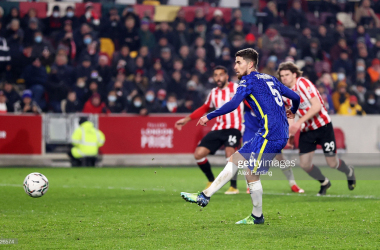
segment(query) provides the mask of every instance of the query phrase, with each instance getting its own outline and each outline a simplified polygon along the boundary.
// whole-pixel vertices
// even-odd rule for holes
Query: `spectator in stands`
[[[124,45],[124,44],[128,46],[131,51],[138,51],[138,50],[140,46],[140,39],[138,30],[135,23],[135,19],[131,17],[130,17],[126,19],[124,24],[125,24],[122,30],[120,37],[120,43]]]
[[[136,27],[139,28],[140,28],[140,19],[136,12],[135,11],[133,7],[134,6],[129,6],[124,9],[122,15],[122,23],[125,23],[126,19],[131,18],[133,18],[135,21]],[[144,11],[144,15],[142,19],[146,19],[152,21],[151,18],[152,14],[150,10],[146,11]]]
[[[20,21],[17,19],[13,19],[10,24],[6,34],[7,41],[10,48],[10,52],[12,56],[12,50],[15,51],[19,50],[20,49],[23,42],[24,36],[24,32],[22,28],[20,26]]]
[[[209,21],[208,26],[209,24],[209,28],[210,28],[215,24],[217,24],[223,27],[226,26],[226,23],[223,17],[223,13],[220,9],[216,9],[213,14],[213,18]]]
[[[86,55],[87,56],[84,56],[81,62],[76,67],[75,71],[75,75],[76,79],[80,78],[84,78],[84,82],[85,81],[91,77],[91,73],[93,70],[94,69],[91,65],[91,60],[90,56]]]
[[[186,79],[183,77],[182,76],[180,71],[174,71],[171,75],[171,80],[168,85],[167,90],[168,92],[176,94],[179,100],[184,99],[186,90]]]
[[[316,82],[316,84],[317,86],[322,85],[325,87],[327,94],[331,95],[333,93],[334,87],[334,82],[330,74],[328,73],[324,73]]]
[[[245,46],[248,48],[252,48],[258,50],[256,42],[256,38],[254,34],[250,33],[245,36]]]
[[[366,102],[363,107],[364,111],[368,114],[379,114],[380,112],[380,104],[376,99],[376,95],[372,92],[368,92],[367,95]]]
[[[7,98],[6,97],[3,90],[0,90],[0,114],[6,114],[4,113],[10,112],[8,106]]]
[[[200,93],[199,94],[198,88],[198,84],[193,80],[191,80],[187,82],[186,86],[187,90],[185,94],[185,103],[185,107],[183,108],[190,109],[195,109],[199,107],[203,104]],[[190,103],[186,103],[187,100],[192,100],[191,106],[190,108]]]
[[[79,61],[83,61],[83,58],[87,56],[90,57],[91,61],[91,65],[95,68],[97,64],[99,59],[98,45],[97,41],[92,41],[91,34],[87,34],[84,39],[88,44],[85,50],[82,51],[81,54],[78,59]]]
[[[47,36],[54,35],[53,33],[55,33],[61,30],[62,28],[62,19],[60,16],[60,7],[57,5],[56,4],[53,8],[53,10],[51,16],[46,18],[44,21],[45,25],[45,32],[44,32]]]
[[[312,57],[305,57],[304,59],[305,63],[304,67],[302,67],[301,71],[303,72],[303,76],[307,78],[314,83],[316,82],[318,78],[315,70],[314,61]]]
[[[182,46],[179,51],[179,56],[183,63],[183,67],[185,71],[190,72],[192,70],[193,64],[192,59],[190,55],[190,50],[188,46]]]
[[[145,97],[147,110],[148,110],[148,113],[158,113],[160,111],[161,107],[160,107],[158,102],[156,98],[155,97],[155,92],[152,90],[148,90],[146,93]]]
[[[107,109],[112,113],[126,113],[127,107],[127,105],[125,97],[121,96],[122,97],[117,96],[117,94],[115,90],[111,90],[108,94],[107,101]]]
[[[235,58],[235,56],[236,52],[240,50],[245,48],[244,45],[245,42],[244,37],[238,35],[233,38],[232,43],[230,46],[231,57]]]
[[[352,85],[350,89],[350,92],[356,96],[358,100],[359,105],[364,105],[366,100],[366,92],[367,92],[366,88],[364,84],[355,84],[357,85]]]
[[[154,35],[155,35],[157,41],[161,39],[159,38],[166,37],[169,43],[173,46],[174,46],[173,41],[175,40],[175,36],[173,32],[172,33],[171,28],[167,22],[161,22],[158,26],[158,28],[155,33]]]
[[[267,60],[266,66],[262,71],[261,69],[261,73],[264,73],[273,76],[277,77],[276,69],[277,71],[277,57],[273,55],[274,56],[270,56]]]
[[[6,39],[2,37],[0,37],[0,74],[6,70],[9,66],[7,66],[12,64],[11,58],[12,58],[10,53],[9,50],[8,44]]]
[[[39,23],[37,18],[31,18],[29,21],[28,27],[26,28],[24,33],[25,35],[24,39],[23,40],[23,44],[25,45],[29,45],[33,44],[34,40],[34,33],[39,29],[38,24]]]
[[[83,49],[84,51],[87,47],[89,43],[90,44],[95,36],[93,30],[88,24],[85,23],[80,25],[82,26],[74,32],[74,39],[77,49],[77,55],[78,57],[81,53]],[[87,39],[85,39],[85,37],[87,34]]]
[[[262,37],[262,47],[263,53],[268,54],[274,54],[280,59],[284,58],[284,54],[286,50],[286,46],[284,38],[280,35],[276,29],[272,28],[268,28],[265,33]]]
[[[346,101],[350,96],[348,92],[347,91],[347,85],[345,81],[340,81],[337,86],[337,90],[332,94],[332,98],[334,106],[335,111],[339,111],[340,105]]]
[[[66,98],[69,87],[75,86],[74,74],[73,70],[71,66],[67,65],[68,60],[66,55],[61,54],[56,56],[55,62],[51,68],[51,73],[49,76],[47,83],[47,89],[49,97],[49,101],[52,108],[54,112],[61,113],[61,101]]]
[[[156,39],[152,32],[150,31],[149,27],[150,23],[149,20],[142,20],[141,23],[139,34],[139,36],[141,40],[141,46],[146,46],[151,50],[155,47],[156,43]]]
[[[132,99],[132,101],[128,108],[127,112],[130,113],[138,114],[143,115],[147,115],[148,113],[148,109],[147,109],[143,99],[141,96],[137,95]]]
[[[167,99],[166,104],[162,109],[160,112],[165,113],[176,113],[178,110],[178,104],[176,95],[173,93],[172,93],[168,95]]]
[[[62,22],[64,23],[68,20],[70,20],[72,24],[73,27],[78,27],[79,25],[79,20],[75,15],[75,11],[73,6],[68,6],[66,9],[66,13],[64,17],[62,17]]]
[[[97,30],[99,27],[100,22],[98,14],[95,12],[93,6],[91,2],[87,2],[85,6],[85,13],[79,18],[79,22],[82,24],[86,23],[94,29]]]
[[[164,74],[162,70],[158,70],[155,75],[151,78],[151,84],[152,88],[156,90],[157,92],[160,89],[167,89],[168,84],[164,78]]]
[[[14,104],[19,101],[21,101],[21,97],[20,96],[15,89],[14,89],[12,84],[7,82],[4,82],[4,92],[3,92],[7,100],[7,108],[8,112],[14,112]]]
[[[75,91],[69,91],[67,97],[67,98],[63,103],[63,107],[62,112],[65,113],[78,113],[82,111],[82,106],[80,102],[78,101],[77,96]]]
[[[237,36],[244,37],[245,37],[245,35],[243,31],[243,21],[239,20],[237,20],[234,24],[232,31],[229,33],[228,38],[229,43],[232,43],[234,38]]]
[[[32,100],[32,92],[29,90],[24,90],[22,96],[22,100],[18,101],[14,104],[14,112],[17,113],[31,113],[38,114],[42,113],[42,112],[37,103],[33,101]]]
[[[208,81],[209,75],[208,69],[204,60],[199,58],[196,61],[194,71],[193,69],[193,74],[197,75],[199,79],[199,80],[202,84],[206,85]]]
[[[223,36],[218,35],[214,35],[213,39],[210,41],[210,45],[213,47],[215,58],[215,60],[220,60],[222,55],[222,49],[227,45],[223,42],[222,37]]]
[[[316,38],[311,39],[311,40],[308,48],[302,52],[302,56],[305,57],[310,57],[315,61],[313,62],[323,61],[324,58],[322,49],[321,49],[319,41],[317,38]]]
[[[141,56],[137,56],[135,60],[135,68],[136,72],[137,70],[145,72],[147,72],[147,68],[145,68],[144,58]]]
[[[368,73],[371,79],[371,83],[373,84],[379,81],[380,79],[380,60],[376,58],[374,59],[373,60],[371,66],[367,69],[367,73]]]
[[[178,52],[180,48],[184,45],[190,46],[190,35],[187,29],[186,25],[187,24],[183,22],[179,22],[176,26],[174,39],[173,44],[174,47],[176,52]]]
[[[130,50],[128,46],[129,45],[123,45],[118,53],[116,51],[113,57],[113,61],[112,65],[113,69],[118,70],[122,68],[124,68],[126,76],[132,74],[135,70],[135,65],[134,61],[130,56]]]
[[[335,28],[334,39],[336,41],[337,41],[342,38],[346,40],[347,44],[350,45],[352,44],[352,40],[350,36],[348,35],[342,22],[338,21]]]
[[[358,45],[358,49],[357,54],[355,58],[356,62],[358,60],[364,60],[366,65],[370,65],[372,61],[372,55],[369,54],[368,51],[367,47],[363,44],[365,43],[359,43]]]
[[[335,112],[333,103],[332,98],[324,84],[319,84],[321,85],[317,85],[317,88],[324,102],[324,106],[328,112],[330,114],[334,114]]]
[[[262,18],[263,20],[263,31],[265,32],[269,26],[270,27],[273,23],[273,25],[280,24],[282,23],[282,19],[277,10],[277,7],[275,2],[274,1],[270,1],[266,4],[268,5],[261,11],[264,12],[266,15]]]
[[[373,44],[372,44],[370,35],[367,33],[364,27],[365,26],[360,25],[356,27],[356,30],[352,38],[355,43],[356,44],[360,42],[363,42],[366,46],[368,48],[372,48]]]
[[[191,22],[191,27],[194,29],[196,29],[196,26],[200,24],[206,24],[207,22],[205,18],[205,16],[203,8],[197,8],[195,11],[195,17],[192,23]]]
[[[152,78],[150,83],[149,79],[140,72],[137,71],[134,78],[134,88],[137,92],[136,94],[140,95],[140,96],[144,96],[147,90],[151,88],[157,88],[157,90],[160,85],[164,87],[166,90],[167,83],[163,75],[163,71],[161,70],[162,71],[157,71],[157,72]],[[133,90],[132,96],[136,95],[133,93],[134,92]]]
[[[103,18],[100,25],[100,34],[102,34],[102,37],[106,37],[111,39],[114,43],[119,44],[119,33],[122,27],[122,23],[121,23],[117,8],[113,7],[109,11],[108,15]]]
[[[357,64],[356,69],[356,76],[354,80],[353,78],[353,83],[354,85],[358,85],[362,86],[366,89],[370,89],[371,87],[371,80],[369,74],[366,72],[365,67],[364,65]],[[362,99],[361,101],[363,101]]]
[[[196,54],[198,48],[204,48],[206,53],[206,58],[209,62],[213,62],[215,59],[215,52],[214,48],[210,43],[206,43],[204,38],[202,37],[197,37],[192,48],[192,54]]]
[[[308,21],[301,7],[301,2],[298,0],[294,0],[292,4],[292,8],[287,12],[287,16],[288,24],[295,27],[295,28],[300,29],[304,28],[308,23]]]
[[[101,97],[99,94],[95,93],[96,94],[93,94],[87,102],[86,102],[82,111],[83,113],[92,114],[96,114],[107,113],[106,107],[105,103],[101,101]]]
[[[18,8],[14,7],[13,6],[10,10],[8,15],[2,19],[3,22],[2,23],[4,27],[6,27],[10,24],[13,19],[17,19],[17,20],[21,21],[19,12]]]
[[[45,65],[50,65],[54,61],[55,51],[52,45],[49,41],[44,39],[43,36],[42,32],[38,29],[34,34],[34,42],[32,48],[32,56],[35,57],[39,57],[41,61],[42,65],[47,66]]]
[[[342,51],[340,54],[340,58],[334,62],[333,67],[333,71],[338,73],[339,69],[344,69],[345,74],[348,75],[352,74],[353,67],[352,66],[351,60],[349,59],[347,51]]]
[[[177,13],[176,17],[172,24],[172,28],[177,27],[178,23],[182,22],[183,23],[186,25],[187,25],[187,22],[185,16],[186,18],[186,14],[184,10],[185,9],[180,9]],[[188,28],[187,26],[186,28]]]
[[[371,1],[367,0],[363,0],[360,6],[360,7],[357,8],[355,12],[355,21],[360,25],[366,25],[372,28],[372,27],[376,27],[379,28],[380,26],[380,21],[376,15],[374,11],[370,6],[371,6]]]
[[[112,73],[110,65],[110,60],[108,56],[109,55],[103,54],[99,56],[98,65],[96,68],[96,70],[101,78],[102,78],[102,82],[103,82],[105,87],[111,81]],[[104,93],[105,89],[103,89],[99,90],[103,93]]]
[[[357,97],[353,95],[348,99],[346,99],[346,101],[340,105],[339,109],[337,113],[341,115],[346,115],[351,116],[360,115],[358,116],[364,115],[366,114],[358,103]]]
[[[222,56],[219,61],[217,61],[216,65],[221,65],[227,68],[228,72],[229,75],[233,75],[235,71],[234,71],[232,67],[233,63],[232,64],[233,60],[231,56],[231,52],[229,48],[230,47],[224,47],[222,51]]]
[[[309,27],[305,27],[302,31],[302,35],[301,33],[298,38],[297,48],[300,52],[305,51],[309,48],[310,43],[313,38],[311,30]]]
[[[94,79],[89,79],[88,82],[88,90],[86,87],[85,92],[85,93],[82,103],[84,103],[88,101],[94,94],[99,94],[98,83],[98,81]],[[77,94],[79,97],[78,93]]]
[[[161,49],[161,56],[160,56],[162,67],[166,72],[171,72],[173,69],[173,62],[172,53],[169,47],[166,47]]]
[[[347,44],[347,42],[345,38],[341,38],[337,41],[339,42],[333,46],[330,51],[330,57],[332,62],[333,62],[339,59],[341,52],[344,51],[348,53],[348,57],[351,58],[352,54],[352,50],[351,49]]]
[[[28,11],[28,13],[22,18],[21,22],[21,26],[24,28],[26,28],[28,25],[30,19],[33,18],[38,18],[36,9],[32,8],[31,7]],[[43,22],[39,21],[40,22],[39,26],[42,26],[43,24]],[[41,27],[42,30],[45,27]]]
[[[26,66],[21,76],[22,80],[23,78],[25,83],[26,88],[31,90],[33,94],[33,98],[35,102],[36,101],[40,108],[45,109],[46,105],[46,102],[44,98],[45,88],[48,79],[48,75],[46,71],[46,68],[42,66],[40,59],[38,58],[39,57],[35,58],[31,65]]]
[[[149,53],[149,48],[146,46],[141,46],[139,52],[139,56],[143,58],[144,62],[144,66],[147,70],[148,69],[151,67],[152,63],[152,56],[150,52]]]
[[[318,31],[317,36],[316,36],[320,43],[322,51],[327,52],[325,53],[330,53],[330,50],[334,43],[335,43],[334,38],[331,34],[332,33],[327,33],[327,30],[325,26],[321,25],[318,27]]]
[[[191,41],[195,41],[196,38],[201,37],[205,40],[206,40],[207,36],[207,25],[205,23],[201,22],[198,22],[194,24],[196,25],[195,26]]]
[[[376,58],[380,58],[380,34],[376,36],[376,41],[373,47],[372,46],[371,54]]]

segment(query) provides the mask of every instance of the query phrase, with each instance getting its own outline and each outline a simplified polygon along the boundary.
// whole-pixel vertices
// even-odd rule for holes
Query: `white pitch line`
[[[177,192],[177,190],[167,190],[163,188],[146,188],[124,187],[117,187],[107,186],[109,187],[94,186],[90,187],[86,186],[72,186],[65,185],[61,186],[58,187],[56,186],[54,187],[58,188],[73,188],[94,189],[115,189],[128,190],[139,191],[137,190],[144,191],[168,191]],[[378,197],[370,195],[326,195],[322,197],[333,198],[340,198],[361,199],[369,199],[380,200],[380,197]],[[264,193],[264,195],[283,196],[299,196],[312,197],[316,197],[316,195],[308,194],[285,193],[284,193]],[[22,187],[22,185],[16,184],[12,184],[0,183],[0,186],[15,187]]]

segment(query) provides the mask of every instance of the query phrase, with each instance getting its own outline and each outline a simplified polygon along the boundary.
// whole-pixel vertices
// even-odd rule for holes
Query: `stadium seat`
[[[115,47],[113,41],[109,38],[100,38],[100,52],[106,53],[109,57],[111,61],[112,59],[112,57],[115,50]]]
[[[188,6],[189,4],[189,0],[168,0],[168,4],[167,2],[168,5],[183,6]]]
[[[136,13],[138,14],[140,18],[143,18],[144,16],[144,12],[149,11],[150,11],[150,17],[152,21],[154,17],[155,7],[151,5],[135,5],[133,6]]]
[[[161,6],[156,6],[155,9],[154,21],[157,22],[165,22],[163,21],[169,22],[173,22],[175,19],[177,15],[177,14],[181,7],[179,6],[167,6],[163,5]]]
[[[39,18],[44,18],[46,17],[47,3],[39,2],[20,2],[20,17],[24,17],[30,9],[34,8],[36,10],[38,19]]]
[[[151,5],[156,6],[160,5],[160,2],[155,0],[145,0],[144,2],[143,0],[143,5]]]

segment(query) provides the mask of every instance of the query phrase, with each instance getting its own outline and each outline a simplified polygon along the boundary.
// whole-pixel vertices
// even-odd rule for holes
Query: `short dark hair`
[[[214,73],[216,70],[222,70],[226,73],[228,73],[228,72],[227,68],[221,65],[217,65],[213,70]]]
[[[235,57],[241,57],[245,60],[248,61],[252,61],[254,64],[254,66],[257,70],[258,61],[258,57],[259,55],[257,51],[251,48],[245,48],[247,49],[238,50],[240,51],[236,52]]]
[[[292,72],[292,73],[296,73],[297,77],[297,78],[302,76],[303,72],[299,69],[297,65],[296,65],[292,62],[284,62],[279,65],[277,72],[278,77],[280,78],[280,72],[283,70],[288,70]]]

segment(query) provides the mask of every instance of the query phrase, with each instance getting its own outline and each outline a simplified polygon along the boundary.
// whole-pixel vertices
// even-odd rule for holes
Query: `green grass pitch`
[[[323,172],[332,179],[332,187],[328,190],[329,197],[315,197],[320,185],[311,179],[299,168],[294,169],[297,182],[306,191],[305,195],[291,194],[289,185],[278,169],[274,169],[272,177],[263,177],[265,225],[250,226],[233,224],[251,214],[252,207],[250,196],[245,193],[245,185],[243,181],[237,182],[242,194],[229,196],[223,194],[228,185],[213,196],[208,206],[202,209],[196,205],[183,201],[180,196],[180,191],[193,192],[200,191],[205,187],[206,179],[197,167],[151,167],[137,168],[78,168],[74,169],[56,168],[1,168],[0,190],[2,195],[0,205],[0,239],[18,238],[18,245],[0,246],[0,248],[27,249],[31,248],[52,249],[223,249],[380,249],[380,178],[380,168],[356,168],[358,184],[354,191],[349,191],[345,180],[341,178],[343,174],[335,170],[323,168]],[[38,198],[31,198],[23,191],[22,184],[24,177],[31,172],[42,172],[49,180],[49,189],[45,196]],[[215,175],[221,171],[221,167],[213,169]],[[277,180],[273,180],[273,176],[277,176]]]

